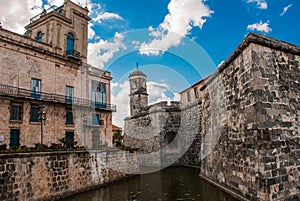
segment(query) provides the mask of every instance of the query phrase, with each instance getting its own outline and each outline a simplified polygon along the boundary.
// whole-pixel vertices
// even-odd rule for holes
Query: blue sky
[[[178,93],[195,82],[213,72],[221,62],[229,56],[250,31],[259,33],[300,46],[300,27],[298,21],[300,17],[300,0],[235,0],[227,1],[205,0],[88,0],[72,0],[73,2],[89,7],[91,20],[89,30],[89,54],[88,61],[91,65],[110,70],[113,76],[112,85],[112,101],[118,105],[119,111],[113,118],[117,125],[122,126],[122,119],[128,115],[128,76],[135,68],[137,61],[142,71],[148,75],[148,89],[151,103],[162,100],[179,99]],[[2,5],[0,9],[1,16],[0,20],[4,28],[24,34],[24,26],[28,23],[30,18],[51,5],[61,6],[65,0],[2,0]]]
[[[253,31],[267,35],[282,40],[299,45],[300,43],[300,27],[297,22],[300,17],[300,1],[294,0],[290,0],[264,1],[268,4],[266,9],[259,8],[256,2],[249,3],[245,0],[219,1],[213,0],[209,0],[205,2],[214,13],[206,21],[202,29],[197,27],[193,28],[188,36],[190,38],[196,37],[195,41],[203,47],[210,55],[216,64],[227,58],[248,32],[253,30],[246,29],[248,25],[261,22],[267,23],[272,30],[268,33],[254,30]],[[95,29],[97,34],[106,39],[112,38],[116,31],[121,32],[125,31],[146,28],[150,26],[156,27],[163,22],[164,18],[168,13],[167,7],[170,0],[163,0],[139,1],[141,0],[119,1],[104,0],[102,1],[92,1],[101,3],[106,11],[119,14],[124,20],[108,20],[101,24]],[[291,4],[291,6],[284,15],[280,16],[284,8]],[[114,29],[108,29],[110,25],[115,26]]]
[[[300,19],[300,2],[295,0],[282,0],[278,1],[258,0],[242,0],[222,1],[210,0],[202,2],[199,0],[190,0],[200,4],[203,3],[212,13],[207,17],[203,17],[206,21],[201,28],[198,26],[193,26],[184,36],[189,38],[202,47],[209,55],[216,66],[228,57],[248,33],[251,31],[267,35],[282,40],[298,45],[300,44],[300,26],[297,26],[297,19]],[[112,18],[101,21],[101,23],[93,22],[94,26],[92,27],[96,35],[101,37],[104,40],[111,40],[114,36],[116,32],[121,33],[133,31],[140,29],[147,29],[150,27],[157,28],[163,23],[165,18],[171,12],[168,8],[171,0],[162,0],[140,1],[136,0],[124,1],[118,1],[105,0],[101,1],[91,1],[94,3],[100,3],[104,12],[114,13],[122,18]],[[160,58],[163,55],[154,55],[157,59],[152,56],[140,56],[132,54],[132,61],[128,57],[125,64],[133,69],[137,61],[142,66],[151,62],[168,66],[173,66],[174,62],[172,63]],[[109,68],[116,79],[118,79],[119,73],[115,68]],[[205,71],[202,77],[215,70],[211,68],[208,70],[202,68],[200,72]],[[190,77],[192,83],[198,80],[201,76],[196,75]],[[171,48],[181,48],[181,44],[169,47]],[[143,39],[145,40],[151,40],[149,36]],[[131,40],[139,40],[138,36]],[[180,66],[186,66],[178,61]],[[96,14],[91,12],[92,17]],[[107,66],[111,67],[109,61]],[[285,7],[287,11],[283,13]],[[199,13],[199,17],[204,16]],[[94,42],[93,38],[90,42]],[[187,8],[186,13],[189,12]]]

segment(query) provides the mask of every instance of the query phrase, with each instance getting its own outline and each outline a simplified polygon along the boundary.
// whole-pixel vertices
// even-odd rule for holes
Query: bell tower
[[[63,5],[59,7],[53,6],[34,17],[30,19],[30,23],[25,27],[27,29],[26,34],[29,37],[38,41],[42,43],[46,43],[52,47],[52,51],[63,56],[70,57],[81,60],[86,63],[87,54],[88,34],[88,23],[91,19],[88,15],[89,12],[87,8],[83,8],[69,0],[65,0]]]
[[[133,116],[134,116],[139,113],[141,109],[147,106],[148,106],[148,96],[147,91],[146,80],[147,76],[142,72],[140,71],[138,67],[138,63],[137,62],[136,69],[133,73],[131,73],[129,77],[130,85],[130,92],[129,96],[130,98],[130,115]]]

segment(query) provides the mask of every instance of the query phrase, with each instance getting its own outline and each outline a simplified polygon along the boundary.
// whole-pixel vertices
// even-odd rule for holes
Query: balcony
[[[58,7],[54,5],[52,6],[46,10],[45,10],[41,13],[35,16],[30,19],[30,23],[31,23],[38,20],[39,19],[43,16],[47,14],[53,13],[57,13],[63,16],[66,16],[66,11],[61,8],[63,7]]]
[[[73,50],[66,50],[66,56],[69,57],[77,59],[80,59],[80,52]]]
[[[82,106],[92,108],[107,110],[109,111],[116,112],[116,105],[109,104],[105,103],[100,103],[90,100],[86,99],[78,98],[75,97],[70,99],[70,97],[63,95],[50,93],[40,92],[36,92],[29,90],[21,88],[19,88],[7,85],[0,84],[0,96],[6,96],[11,97],[22,98],[38,100],[49,102],[59,103],[77,106]]]

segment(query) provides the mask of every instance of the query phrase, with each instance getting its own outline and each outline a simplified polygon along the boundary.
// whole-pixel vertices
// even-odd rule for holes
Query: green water
[[[199,171],[198,169],[185,167],[170,167],[157,172],[134,176],[104,187],[79,194],[60,200],[63,201],[188,201],[192,200],[201,201],[237,201],[234,198],[215,187],[205,181],[200,179],[198,175]]]

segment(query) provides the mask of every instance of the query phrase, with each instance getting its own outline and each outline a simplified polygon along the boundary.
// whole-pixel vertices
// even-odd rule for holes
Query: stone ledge
[[[37,152],[19,153],[10,153],[0,154],[0,159],[9,158],[14,158],[27,157],[31,157],[46,156],[61,155],[65,155],[77,153],[90,153],[87,151],[55,151],[51,152],[47,151],[48,152]]]
[[[229,194],[233,197],[241,201],[250,201],[250,200],[244,197],[229,189],[211,180],[203,175],[199,174],[199,176],[202,180],[203,179],[209,183],[213,185],[223,191]]]

